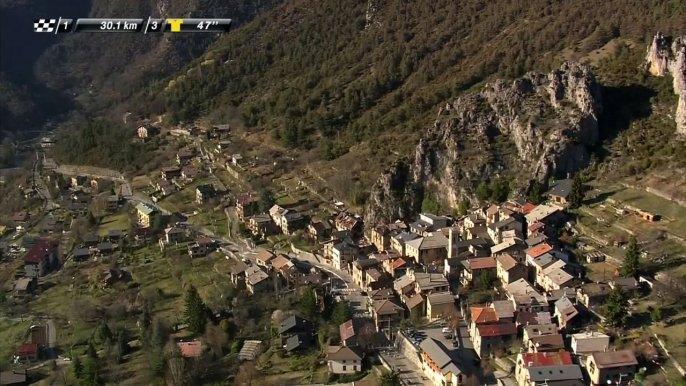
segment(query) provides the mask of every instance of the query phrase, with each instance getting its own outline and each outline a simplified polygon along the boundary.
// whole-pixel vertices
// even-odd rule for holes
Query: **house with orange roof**
[[[392,278],[397,278],[405,274],[407,270],[408,266],[407,262],[401,257],[393,259],[388,259],[383,261],[382,266],[383,270],[389,274]]]
[[[465,286],[474,286],[481,275],[490,274],[492,278],[496,278],[497,274],[497,265],[495,257],[490,257],[474,258],[463,261],[462,264],[464,268],[461,273],[460,278],[461,283]]]
[[[533,260],[544,254],[549,252],[553,249],[552,246],[546,243],[543,243],[527,249],[525,251],[527,263],[529,265],[533,264]]]
[[[473,306],[469,308],[471,317],[469,323],[469,328],[471,337],[476,333],[476,329],[478,325],[491,324],[499,323],[499,319],[495,310],[495,309],[489,306]]]

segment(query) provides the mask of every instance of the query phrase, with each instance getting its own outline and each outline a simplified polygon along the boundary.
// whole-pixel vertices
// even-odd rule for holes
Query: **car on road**
[[[450,333],[452,332],[450,328],[449,327],[446,327],[442,328],[442,333],[445,334]]]

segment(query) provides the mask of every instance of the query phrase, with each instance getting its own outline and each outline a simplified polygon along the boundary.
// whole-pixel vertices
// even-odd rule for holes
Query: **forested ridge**
[[[410,150],[416,142],[412,140],[430,123],[439,104],[488,79],[516,77],[531,69],[546,71],[558,66],[567,56],[576,57],[600,47],[614,38],[623,38],[644,46],[658,29],[676,34],[686,32],[686,5],[680,0],[590,1],[483,1],[479,0],[422,2],[397,0],[372,1],[342,0],[298,0],[287,2],[273,11],[262,15],[245,27],[221,38],[206,53],[169,82],[160,82],[135,97],[132,104],[143,117],[152,113],[170,113],[174,121],[187,121],[212,113],[217,117],[228,105],[241,107],[245,126],[269,130],[284,146],[308,149],[320,143],[326,158],[337,157],[358,141],[366,141],[381,154],[396,149]]]
[[[87,114],[109,112],[136,91],[148,86],[150,82],[170,75],[201,54],[217,37],[205,34],[188,34],[171,37],[158,34],[82,34],[60,35],[34,33],[32,27],[35,18],[55,18],[59,16],[67,18],[92,17],[99,18],[193,17],[232,17],[236,26],[249,21],[256,15],[270,9],[282,0],[133,0],[121,1],[99,0],[1,0],[0,5],[0,46],[3,50],[0,59],[0,129],[10,131],[23,131],[40,124],[47,118],[76,109]]]

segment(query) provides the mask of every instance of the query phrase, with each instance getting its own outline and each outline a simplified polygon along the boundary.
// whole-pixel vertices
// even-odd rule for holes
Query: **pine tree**
[[[348,302],[344,300],[340,300],[336,305],[333,312],[332,318],[332,322],[334,326],[339,326],[352,318],[352,314],[351,314]]]
[[[92,342],[93,341],[89,341],[86,351],[86,357],[97,361],[98,359],[97,351],[96,350]]]
[[[618,285],[612,290],[605,306],[605,314],[606,320],[610,325],[615,327],[625,325],[628,317],[628,302],[622,290]]]
[[[468,213],[469,207],[470,204],[468,199],[464,199],[466,200],[461,200],[458,204],[458,213],[460,216],[464,216],[465,215]]]
[[[543,201],[543,187],[541,183],[537,180],[532,184],[530,191],[529,190],[528,200],[531,204],[538,205],[542,203]]]
[[[83,368],[82,375],[80,384],[87,386],[98,386],[101,384],[100,375],[100,368],[97,359],[89,357],[85,360]]]
[[[80,359],[78,355],[75,355],[73,359],[73,367],[72,367],[74,375],[76,379],[80,379],[83,375],[83,366]]]
[[[300,307],[301,311],[306,318],[313,318],[317,315],[317,311],[316,296],[313,288],[308,287],[303,289],[302,296],[300,300]]]
[[[631,236],[627,247],[625,257],[621,269],[621,274],[625,277],[637,277],[640,271],[640,258],[641,252],[637,240],[635,236]]]
[[[187,290],[184,301],[185,306],[184,313],[184,318],[189,330],[195,333],[202,333],[207,320],[207,310],[196,288],[192,284],[188,290]]]
[[[581,173],[576,173],[573,180],[571,191],[569,195],[569,205],[568,205],[570,209],[577,209],[582,205],[584,197],[584,188]]]
[[[477,197],[481,202],[485,202],[486,201],[490,198],[491,194],[491,189],[485,181],[483,181],[478,185],[476,193]]]

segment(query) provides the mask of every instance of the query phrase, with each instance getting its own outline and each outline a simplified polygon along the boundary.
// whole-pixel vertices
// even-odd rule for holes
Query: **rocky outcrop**
[[[441,108],[435,122],[418,144],[411,171],[395,168],[384,174],[374,187],[366,210],[367,222],[373,224],[398,218],[403,210],[417,209],[421,202],[422,192],[428,188],[437,193],[445,203],[455,207],[460,200],[466,197],[475,202],[474,192],[479,183],[498,177],[506,177],[520,187],[526,187],[532,178],[543,180],[551,176],[564,177],[588,165],[592,148],[599,143],[598,118],[602,111],[600,89],[588,66],[574,63],[566,63],[559,69],[548,74],[530,73],[515,81],[499,80],[485,86],[482,91],[463,96]],[[416,189],[411,197],[387,199],[397,189],[388,189],[394,180],[408,178],[403,187],[412,186]]]
[[[365,213],[365,222],[368,224],[377,224],[386,223],[399,218],[404,218],[418,210],[419,196],[411,171],[411,167],[408,161],[403,159],[396,162],[379,177],[375,183],[372,189]]]
[[[653,75],[658,76],[664,76],[668,74],[672,76],[674,91],[679,97],[675,118],[677,128],[676,130],[678,135],[686,135],[686,35],[675,38],[670,37],[658,32],[654,38],[652,43],[647,50],[646,63],[648,71]]]

